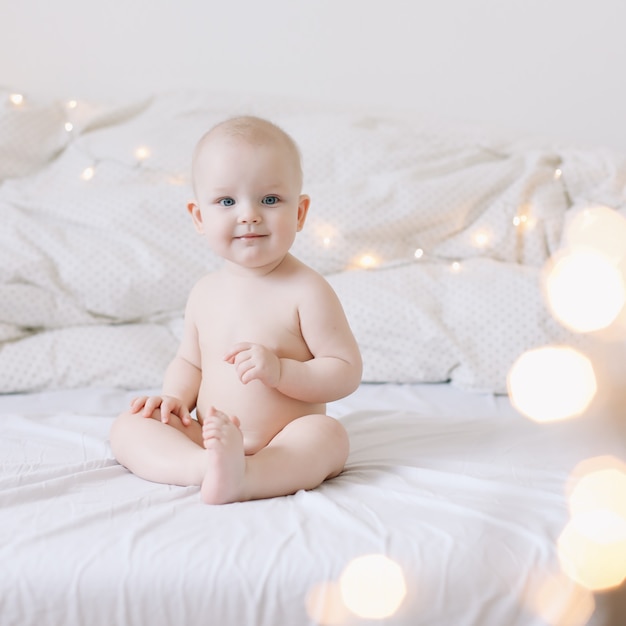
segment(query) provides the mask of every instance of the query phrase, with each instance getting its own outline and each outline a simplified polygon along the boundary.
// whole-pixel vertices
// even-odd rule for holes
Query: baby
[[[216,504],[292,494],[301,489],[312,489],[342,472],[350,446],[343,424],[325,414],[326,403],[347,396],[359,386],[362,370],[360,353],[337,296],[323,277],[290,254],[290,249],[307,216],[311,198],[302,194],[302,175],[299,151],[291,137],[272,123],[255,117],[240,117],[218,124],[201,138],[194,152],[192,169],[195,199],[187,206],[196,230],[223,260],[219,270],[200,279],[189,294],[181,346],[165,373],[161,395],[135,398],[111,428],[111,446],[118,461],[135,474],[151,481],[180,485],[200,485],[203,501]],[[197,421],[189,415],[195,407]]]

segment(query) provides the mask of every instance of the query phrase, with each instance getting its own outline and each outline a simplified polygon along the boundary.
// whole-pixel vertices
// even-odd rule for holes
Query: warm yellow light
[[[479,248],[483,248],[487,246],[490,240],[490,236],[488,232],[484,230],[482,230],[475,233],[472,238],[474,245]]]
[[[548,626],[586,626],[595,609],[595,602],[593,594],[587,589],[580,586],[562,573],[555,574],[541,574],[533,578],[523,600],[525,608],[545,622]]]
[[[460,271],[462,266],[461,267],[461,263],[457,261],[453,261],[450,266],[450,270],[455,273]]]
[[[581,248],[586,249],[592,249],[600,253],[610,260],[613,264],[617,264],[626,257],[626,218],[616,211],[605,206],[596,206],[584,210],[577,214],[566,228],[564,235],[564,244],[571,249]]]
[[[401,567],[394,561],[381,554],[371,554],[354,559],[346,566],[339,580],[340,589],[343,602],[347,608],[359,617],[366,619],[383,619],[391,616],[398,610],[406,595],[406,584]]]
[[[525,352],[515,361],[508,375],[507,384],[512,404],[524,415],[538,422],[548,422],[570,418],[581,414],[586,410],[596,394],[597,384],[593,368],[588,358],[572,348],[564,346],[547,346]]]
[[[330,237],[324,237],[322,241],[324,247],[326,248],[330,247],[331,243],[331,241]]]
[[[562,170],[559,168],[557,168],[554,173],[554,179],[557,180],[561,178],[562,174]]]
[[[139,161],[141,161],[145,160],[150,157],[151,153],[149,149],[145,146],[140,146],[135,150],[134,154],[135,158]]]
[[[24,102],[24,96],[21,94],[15,93],[13,93],[9,95],[9,100],[11,104],[17,107],[17,106],[21,106]]]
[[[517,227],[525,225],[528,221],[528,216],[523,214],[522,215],[518,215],[513,218],[513,224]]]
[[[364,254],[359,257],[356,264],[361,268],[366,269],[371,269],[377,267],[380,263],[380,259],[376,255],[367,253],[369,254]]]
[[[578,515],[598,509],[609,510],[614,512],[626,522],[626,474],[616,469],[607,469],[594,472],[582,478],[572,492],[569,502],[572,515]]]
[[[305,602],[306,611],[310,618],[317,624],[324,626],[329,626],[345,624],[350,614],[343,602],[339,584],[335,582],[324,582],[313,586],[307,594]]]
[[[626,541],[620,538],[626,536],[626,521],[614,513],[603,511],[594,512],[586,519],[580,519],[584,516],[576,516],[566,525],[557,542],[558,555],[562,570],[573,580],[591,590],[597,591],[619,586],[626,578]]]
[[[95,168],[92,166],[88,166],[90,167],[85,168],[81,174],[81,178],[82,180],[87,181],[91,180],[94,176],[95,172]]]
[[[73,109],[77,108],[78,104],[78,101],[73,99],[67,102],[67,108],[69,109]]]
[[[576,332],[589,332],[599,330],[610,326],[620,313],[626,302],[626,287],[621,273],[604,254],[588,249],[579,249],[556,256],[548,263],[544,272],[544,281],[546,297],[550,309],[555,318],[565,326]]]

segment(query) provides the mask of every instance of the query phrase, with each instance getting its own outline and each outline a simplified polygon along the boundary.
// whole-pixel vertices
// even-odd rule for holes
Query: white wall
[[[415,111],[457,121],[470,121],[578,142],[615,147],[626,153],[626,72],[622,66],[626,60],[626,2],[620,0],[109,0],[0,0],[0,84],[13,90],[53,96],[121,100],[173,88],[192,85],[210,89],[301,96],[368,109],[387,108]]]

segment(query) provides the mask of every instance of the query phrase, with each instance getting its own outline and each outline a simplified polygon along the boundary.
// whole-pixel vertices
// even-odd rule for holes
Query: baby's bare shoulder
[[[189,292],[187,304],[188,307],[195,307],[199,303],[204,302],[216,288],[216,277],[215,273],[209,273],[200,278],[193,286]]]
[[[292,276],[293,286],[297,286],[298,290],[302,297],[306,297],[306,299],[315,299],[319,302],[320,298],[324,299],[336,297],[334,290],[324,276],[309,266],[296,259],[297,264],[294,268],[294,272]]]

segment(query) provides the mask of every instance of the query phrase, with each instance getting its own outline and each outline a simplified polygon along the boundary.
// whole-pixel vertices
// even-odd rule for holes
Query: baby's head
[[[300,154],[296,144],[287,133],[269,121],[254,117],[246,116],[230,119],[215,126],[200,139],[194,152],[192,170],[195,200],[188,205],[196,230],[205,236],[215,252],[224,258],[249,267],[269,267],[286,255],[297,233],[303,227],[309,207],[309,197],[302,194],[302,174]]]
[[[239,116],[224,121],[214,126],[201,137],[194,150],[192,164],[192,176],[194,189],[197,195],[197,187],[207,173],[203,166],[203,160],[207,153],[213,150],[219,151],[225,144],[235,144],[261,146],[268,148],[277,155],[282,157],[283,171],[277,173],[290,180],[297,188],[300,194],[303,178],[300,151],[291,136],[270,121],[254,116]]]

